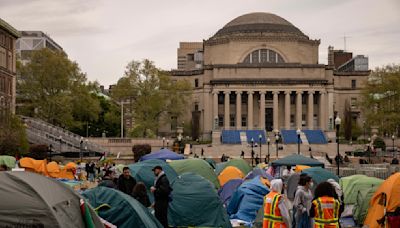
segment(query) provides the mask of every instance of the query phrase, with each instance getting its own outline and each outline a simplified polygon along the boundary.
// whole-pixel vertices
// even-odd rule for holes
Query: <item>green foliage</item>
[[[383,133],[387,132],[390,133],[394,132],[400,125],[400,115],[398,115],[398,108],[400,105],[400,65],[388,65],[381,68],[376,68],[372,73],[370,78],[363,91],[363,101],[361,104],[366,115],[367,119],[367,124],[370,126],[378,126]]]
[[[0,117],[0,155],[8,155],[12,156],[19,155],[24,155],[28,152],[29,146],[25,130],[25,128],[20,120],[15,116],[9,113],[4,113],[4,111]]]
[[[47,154],[48,154],[49,149],[47,145],[33,145],[29,148],[29,152],[28,156],[35,159],[40,160],[46,159],[48,158]]]
[[[383,139],[379,137],[378,137],[374,140],[373,145],[375,148],[381,148],[384,152],[386,148],[386,145]]]
[[[147,154],[151,153],[151,146],[148,144],[137,144],[132,147],[132,151],[134,155],[134,161],[137,162],[139,161],[141,157]]]
[[[189,82],[183,80],[173,81],[167,73],[162,71],[157,68],[152,61],[146,59],[140,62],[134,60],[127,65],[124,77],[120,78],[117,84],[113,89],[112,93],[112,97],[117,100],[124,103],[124,107],[132,111],[130,116],[137,125],[130,134],[137,137],[152,137],[151,133],[156,134],[160,123],[166,123],[171,120],[171,116],[178,117],[182,115],[189,101],[191,95]]]
[[[360,126],[355,122],[353,120],[352,125],[352,139],[353,141],[357,141],[357,140],[362,134],[362,130]]]

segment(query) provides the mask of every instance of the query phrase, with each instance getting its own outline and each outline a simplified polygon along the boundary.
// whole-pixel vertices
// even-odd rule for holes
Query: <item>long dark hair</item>
[[[312,178],[306,174],[301,174],[300,177],[298,184],[301,186],[305,186],[306,184],[312,180]]]
[[[132,194],[136,196],[145,195],[147,195],[146,187],[144,183],[142,182],[138,182],[133,189],[133,190]]]
[[[319,198],[320,197],[326,196],[331,197],[335,197],[335,190],[333,186],[328,182],[322,182],[316,187],[315,192],[315,199]]]

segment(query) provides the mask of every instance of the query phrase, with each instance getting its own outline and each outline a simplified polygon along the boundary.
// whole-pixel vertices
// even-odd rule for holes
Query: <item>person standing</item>
[[[342,213],[343,209],[340,204],[339,200],[335,199],[335,191],[333,186],[328,182],[322,182],[316,187],[315,192],[315,196],[311,206],[310,213],[310,217],[314,217],[314,228],[339,228],[339,222],[340,214]]]
[[[124,167],[123,170],[123,174],[120,175],[118,181],[118,189],[123,192],[129,195],[131,195],[134,188],[136,184],[136,180],[131,175],[129,167]]]
[[[271,191],[264,198],[264,209],[263,228],[290,228],[290,218],[289,211],[286,205],[284,196],[281,194],[283,186],[283,183],[281,179],[275,179],[271,181]]]
[[[309,210],[311,209],[312,195],[311,189],[313,186],[313,182],[311,177],[306,175],[301,175],[295,195],[294,202],[293,201],[294,220],[293,227],[300,228],[307,228],[311,227],[311,220],[309,216]]]
[[[143,206],[148,207],[151,205],[149,198],[147,194],[146,187],[144,183],[142,182],[138,182],[135,186],[132,193],[132,196],[143,205]]]
[[[154,182],[154,186],[152,186],[150,190],[154,194],[154,198],[155,202],[154,201],[155,216],[164,227],[167,228],[168,226],[168,212],[169,196],[172,190],[168,179],[161,166],[156,166],[151,170],[153,171],[156,178]]]

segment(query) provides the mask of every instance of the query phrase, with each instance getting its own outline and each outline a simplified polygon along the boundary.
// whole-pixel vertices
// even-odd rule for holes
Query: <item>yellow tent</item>
[[[62,168],[60,174],[59,173],[59,178],[63,178],[72,180],[74,179],[74,175],[77,165],[75,163],[71,162],[69,162]]]
[[[367,216],[363,225],[367,225],[371,228],[379,228],[381,227],[376,220],[380,220],[384,215],[384,203],[386,200],[386,212],[394,212],[398,206],[400,207],[400,173],[395,173],[382,183],[375,193],[371,199],[370,203],[370,207],[369,207]]]
[[[312,168],[310,166],[302,165],[296,165],[295,170],[296,173],[300,173],[300,172],[305,169]]]
[[[239,169],[233,166],[228,166],[222,171],[218,177],[218,179],[220,183],[221,187],[227,182],[232,179],[242,179],[244,176],[243,172]]]
[[[32,158],[26,157],[25,158],[21,158],[19,161],[19,166],[23,168],[27,171],[38,173],[47,176],[49,176],[47,170],[47,160],[36,160]]]
[[[57,178],[59,177],[60,173],[60,168],[58,164],[56,164],[58,163],[53,161],[47,164],[47,171],[50,177]]]

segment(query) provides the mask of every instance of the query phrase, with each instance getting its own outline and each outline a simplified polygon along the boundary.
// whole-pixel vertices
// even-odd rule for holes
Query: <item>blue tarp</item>
[[[262,207],[263,203],[263,199],[265,195],[269,193],[269,188],[263,184],[260,180],[260,176],[256,176],[255,178],[242,184],[233,195],[227,208],[227,211],[231,219],[238,219],[250,222],[254,221],[256,217],[258,210]]]
[[[247,174],[245,178],[244,178],[245,180],[252,179],[257,176],[260,176],[269,180],[270,181],[274,178],[264,170],[259,168],[254,168],[251,172]]]
[[[139,161],[143,161],[153,159],[168,160],[177,160],[184,159],[184,155],[180,155],[168,149],[161,149],[161,150],[154,152],[151,153],[141,157]]]
[[[218,191],[218,194],[220,198],[224,205],[228,205],[231,198],[233,194],[236,190],[243,182],[243,180],[241,179],[232,179],[225,183],[222,188]]]

